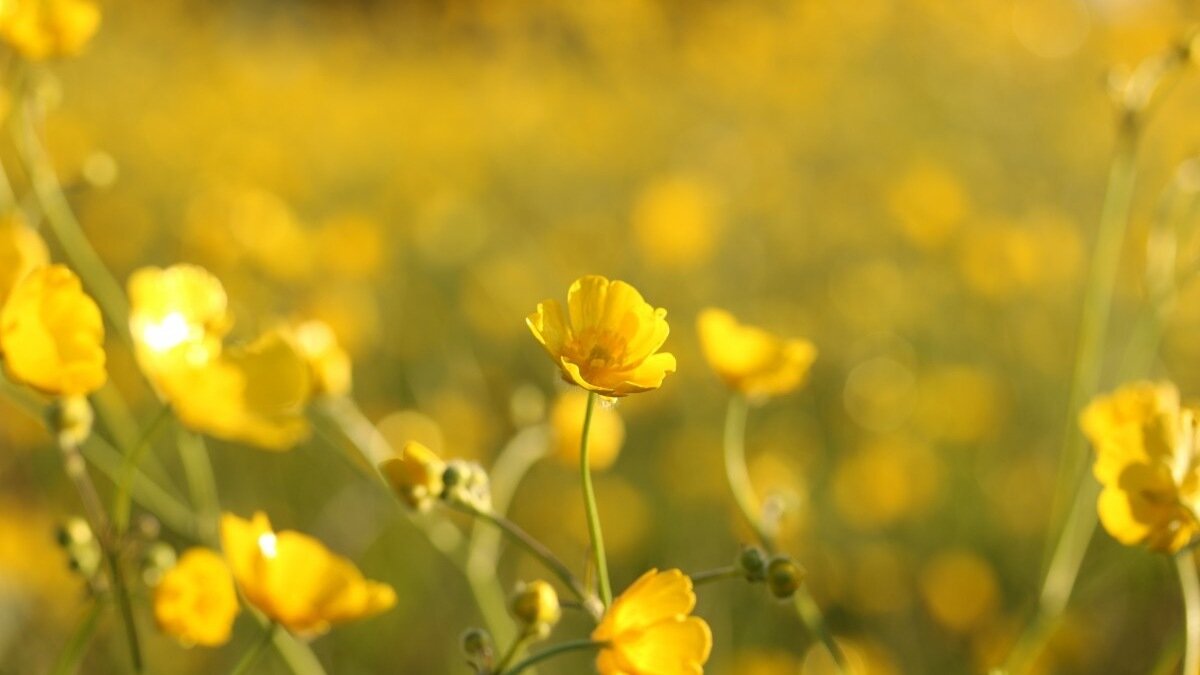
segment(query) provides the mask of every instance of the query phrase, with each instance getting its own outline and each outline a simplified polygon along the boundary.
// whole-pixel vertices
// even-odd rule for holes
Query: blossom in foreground
[[[412,508],[421,511],[428,510],[433,503],[442,496],[445,488],[443,477],[448,466],[437,454],[418,441],[407,441],[398,456],[384,461],[380,464],[379,469],[395,492]]]
[[[397,599],[390,585],[365,579],[352,562],[331,552],[315,538],[290,530],[274,532],[266,515],[258,511],[249,521],[227,512],[221,517],[221,543],[232,573],[246,600],[273,621],[299,635],[318,635],[341,623],[376,615],[392,607]]]
[[[615,600],[592,635],[592,639],[605,644],[598,655],[596,665],[601,675],[694,675],[702,673],[712,647],[712,636],[707,622],[690,614],[697,603],[691,579],[678,570],[649,570]]]
[[[127,285],[130,302],[130,328],[139,365],[155,385],[178,369],[199,367],[214,361],[222,352],[222,340],[233,324],[225,291],[219,280],[202,268],[194,265],[181,264],[165,268],[148,267],[137,270],[130,277]]]
[[[787,394],[802,385],[816,356],[816,349],[810,342],[798,339],[785,339],[758,327],[740,324],[732,314],[721,309],[707,308],[698,315],[697,326],[702,350],[709,364],[727,386],[751,398],[762,398]]]
[[[1200,531],[1196,508],[1200,505],[1200,474],[1197,470],[1196,410],[1180,404],[1178,389],[1170,383],[1137,382],[1123,386],[1112,394],[1095,399],[1081,414],[1081,426],[1097,454],[1093,472],[1103,489],[1098,501],[1099,517],[1106,530],[1122,544],[1142,545],[1159,552],[1177,552],[1192,541]]]
[[[168,570],[154,590],[153,607],[155,619],[160,630],[174,637],[183,643],[207,646],[218,646],[228,641],[234,620],[239,610],[237,595],[229,568],[219,554],[208,549],[196,547],[186,551],[175,566]]]
[[[14,380],[54,396],[74,396],[88,394],[100,388],[106,381],[103,320],[98,306],[83,290],[79,278],[65,266],[53,265],[37,269],[23,278],[12,291],[0,314],[0,350],[7,373]]]
[[[36,269],[49,264],[49,255],[46,245],[38,233],[16,217],[10,216],[0,219],[0,308],[4,305],[6,299],[17,282]]]
[[[578,389],[571,389],[562,393],[553,404],[549,417],[554,437],[552,451],[554,457],[572,467],[578,467],[580,459],[580,445],[587,402],[587,394]],[[592,470],[602,470],[608,468],[616,461],[625,438],[625,425],[614,407],[600,406],[593,410],[589,438],[589,463]]]
[[[667,373],[676,371],[676,359],[671,353],[658,353],[669,333],[665,309],[657,309],[647,303],[636,289],[622,281],[611,281],[601,276],[589,275],[576,280],[568,290],[566,311],[557,300],[549,299],[539,304],[535,312],[528,316],[526,322],[534,336],[561,370],[566,381],[603,396],[618,397],[659,388]]]
[[[21,55],[32,60],[41,60],[54,57],[75,55],[82,51],[97,30],[101,17],[98,5],[91,0],[8,0],[0,4],[0,36]]]

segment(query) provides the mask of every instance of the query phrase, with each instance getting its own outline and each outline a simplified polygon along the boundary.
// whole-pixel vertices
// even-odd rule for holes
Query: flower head
[[[328,324],[318,320],[310,320],[293,327],[291,331],[294,343],[310,369],[314,386],[314,394],[328,396],[341,396],[350,392],[352,381],[352,368],[350,359],[346,352],[341,348],[333,331]]]
[[[234,620],[239,610],[238,600],[229,568],[218,554],[206,548],[191,548],[183,554],[176,565],[166,572],[155,589],[153,602],[154,616],[160,629],[183,643],[210,646],[218,646],[228,641]]]
[[[741,324],[729,313],[721,309],[710,308],[702,311],[697,320],[698,333],[704,354],[710,365],[729,387],[752,398],[762,398],[790,393],[802,384],[816,355],[816,348],[808,341],[796,339],[784,339],[760,328]]]
[[[221,519],[221,543],[234,578],[249,603],[292,632],[303,635],[314,635],[326,632],[334,625],[375,615],[392,607],[396,600],[395,592],[389,585],[365,579],[357,568],[348,560],[331,552],[316,539],[295,531],[274,532],[266,515],[258,511],[249,521],[227,512]]]
[[[555,458],[573,467],[579,467],[580,445],[588,395],[579,389],[572,389],[562,393],[556,400],[550,412],[550,422],[554,436],[552,453]],[[616,461],[625,437],[625,426],[618,412],[610,406],[598,406],[593,411],[589,436],[589,462],[593,470],[605,470]]]
[[[707,623],[697,617],[690,616],[696,602],[691,580],[678,570],[659,571],[651,569],[615,600],[592,635],[593,640],[605,643],[597,659],[597,668],[602,675],[700,675],[712,648],[712,635]]]
[[[1191,542],[1200,532],[1197,514],[1200,507],[1200,455],[1197,451],[1197,410],[1180,405],[1178,390],[1169,383],[1138,382],[1124,386],[1110,395],[1097,398],[1081,414],[1081,426],[1097,452],[1093,472],[1104,488],[1097,503],[1100,520],[1111,535],[1126,545],[1144,545],[1155,551],[1176,552]]]
[[[553,586],[542,580],[536,580],[527,584],[520,583],[511,597],[510,606],[511,612],[528,633],[545,638],[561,618],[561,609],[558,596]]]
[[[416,441],[409,441],[404,446],[398,456],[382,462],[379,468],[393,489],[410,507],[422,511],[427,510],[442,494],[445,488],[443,478],[447,465],[438,455],[424,445]]]
[[[665,309],[656,309],[646,302],[635,288],[622,281],[610,281],[602,276],[589,275],[576,280],[568,290],[566,313],[558,302],[552,299],[542,302],[526,321],[534,336],[560,368],[566,381],[605,396],[617,397],[659,388],[666,374],[676,370],[676,358],[670,353],[658,353],[669,333]]]
[[[35,230],[29,227],[20,219],[13,216],[0,219],[0,308],[4,305],[6,299],[17,282],[32,271],[49,263],[49,255],[45,243]]]
[[[0,352],[3,356],[6,369],[11,378],[48,394],[60,396],[84,395],[99,389],[106,381],[103,320],[96,304],[83,290],[79,278],[65,266],[54,265],[38,269],[24,277],[12,291],[0,314]]]
[[[11,0],[0,5],[0,36],[18,52],[29,59],[40,60],[52,57],[74,55],[82,51],[96,31],[100,22],[100,10],[92,0]]]
[[[197,367],[210,363],[220,355],[224,337],[232,325],[232,319],[228,311],[225,291],[219,280],[200,267],[193,265],[176,265],[165,269],[150,267],[139,269],[129,279],[128,286],[131,308],[129,321],[139,363],[153,381],[177,368]]]

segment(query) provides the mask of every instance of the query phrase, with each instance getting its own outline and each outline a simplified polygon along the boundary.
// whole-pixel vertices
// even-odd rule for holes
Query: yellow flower
[[[92,0],[9,0],[0,6],[0,35],[18,52],[31,60],[40,60],[52,57],[74,55],[81,52],[98,28],[100,21],[100,10]]]
[[[519,584],[511,598],[510,607],[512,614],[529,633],[543,638],[547,636],[561,618],[561,609],[558,596],[553,586],[543,580],[536,580],[527,584],[523,583]]]
[[[669,332],[665,309],[656,309],[644,301],[639,292],[627,283],[592,275],[582,277],[573,283],[568,291],[567,313],[556,300],[545,300],[526,321],[534,336],[562,370],[564,379],[585,389],[606,396],[617,397],[659,388],[666,374],[676,370],[676,358],[670,353],[656,353],[666,340]]]
[[[79,278],[65,266],[55,265],[38,269],[22,279],[13,290],[0,314],[0,350],[9,376],[15,381],[26,384],[48,394],[61,396],[84,395],[99,389],[106,382],[103,322],[99,308],[83,290]]]
[[[352,381],[352,368],[350,358],[340,346],[334,333],[327,323],[317,320],[310,320],[295,326],[291,332],[299,352],[309,366],[314,386],[314,395],[341,396],[350,392]]]
[[[592,639],[607,644],[600,651],[596,665],[601,675],[689,675],[702,673],[712,647],[712,634],[706,622],[690,615],[696,602],[691,580],[678,570],[659,571],[651,569],[616,599],[592,635]]]
[[[326,632],[334,625],[375,615],[392,607],[397,599],[390,585],[364,579],[360,571],[348,560],[331,552],[316,539],[295,531],[274,532],[266,515],[258,511],[249,521],[225,512],[221,519],[221,542],[233,576],[248,602],[288,630],[301,635],[316,635]]]
[[[701,311],[697,321],[698,333],[704,354],[710,365],[728,386],[752,398],[762,398],[785,394],[794,390],[802,384],[816,355],[816,348],[808,341],[796,339],[783,339],[760,328],[739,324],[731,314],[723,310],[710,308]]]
[[[1144,545],[1153,550],[1173,553],[1188,545],[1200,531],[1196,510],[1200,504],[1200,474],[1196,449],[1196,410],[1180,405],[1178,390],[1169,383],[1138,382],[1126,385],[1112,394],[1095,399],[1081,415],[1081,426],[1095,449],[1097,459],[1092,470],[1103,488],[1097,504],[1100,520],[1110,534],[1125,545]]]
[[[555,458],[573,467],[578,467],[580,459],[580,447],[583,423],[587,402],[587,394],[577,389],[572,389],[561,394],[556,400],[550,413],[551,427],[554,435],[552,450]],[[602,470],[611,466],[617,459],[625,437],[625,424],[615,409],[607,406],[598,406],[593,411],[589,440],[589,462],[592,470]]]
[[[0,219],[0,308],[18,281],[35,269],[49,264],[49,256],[46,245],[36,231],[29,227],[19,218],[11,216]]]
[[[408,441],[403,447],[399,456],[382,462],[379,468],[393,489],[410,507],[422,511],[427,510],[433,502],[440,498],[445,488],[443,478],[447,465],[429,448],[417,441]]]
[[[289,339],[279,330],[265,334],[251,344],[231,349],[212,362],[195,368],[182,367],[164,373],[160,381],[164,394],[182,423],[190,429],[230,441],[243,442],[268,450],[287,450],[308,436],[309,425],[303,411],[311,395],[311,376],[307,365]]]
[[[228,311],[226,293],[219,280],[202,268],[192,265],[176,265],[165,269],[150,267],[139,269],[130,276],[128,286],[131,308],[129,321],[139,363],[150,378],[156,381],[164,372],[183,367],[198,367],[213,361],[221,354],[222,340],[233,323]]]
[[[229,569],[222,557],[207,548],[192,548],[184,553],[177,564],[165,573],[154,592],[153,606],[155,618],[159,629],[186,644],[196,644],[206,646],[218,646],[228,641],[234,620],[239,610],[238,600]]]

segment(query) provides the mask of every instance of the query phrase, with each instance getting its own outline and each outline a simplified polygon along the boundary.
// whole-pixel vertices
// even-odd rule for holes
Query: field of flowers
[[[1200,5],[1190,0],[573,0],[155,0],[0,0],[0,675],[164,673],[566,675],[1200,674],[1200,240]]]

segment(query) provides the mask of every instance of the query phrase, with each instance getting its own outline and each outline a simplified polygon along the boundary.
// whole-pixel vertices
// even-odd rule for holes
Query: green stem
[[[251,669],[263,655],[272,642],[278,625],[272,621],[263,632],[261,637],[242,657],[231,671],[231,675],[243,675],[252,671]]]
[[[200,538],[205,541],[216,540],[220,511],[218,493],[212,467],[208,457],[206,445],[202,437],[184,429],[180,429],[178,437],[178,449],[192,501],[198,515],[197,522]]]
[[[272,646],[294,675],[326,675],[325,671],[320,662],[307,644],[298,640],[285,630],[275,630],[272,640]],[[265,629],[268,625],[268,620],[260,617],[260,621]]]
[[[744,450],[746,422],[748,414],[748,401],[744,396],[735,393],[730,398],[727,409],[724,433],[724,458],[726,474],[730,488],[736,503],[744,518],[753,530],[758,540],[768,549],[774,548],[774,537],[763,522],[746,463]]]
[[[1176,556],[1175,560],[1179,577],[1181,593],[1185,609],[1185,637],[1182,675],[1200,675],[1200,582],[1193,553],[1187,551]]]
[[[154,435],[169,416],[170,410],[169,406],[164,405],[142,434],[138,441],[126,455],[114,498],[113,511],[114,528],[118,537],[128,530],[131,508],[131,487],[137,469],[146,450],[151,447]]]
[[[519,662],[507,671],[501,671],[500,675],[516,675],[540,662],[568,652],[575,651],[599,649],[604,647],[605,643],[588,640],[578,640],[561,643],[550,647]]]
[[[98,627],[102,606],[98,599],[89,604],[75,631],[59,656],[52,671],[52,675],[72,675],[76,673],[90,643]]]
[[[597,394],[589,390],[580,444],[580,473],[589,534],[596,568],[600,598],[605,608],[612,604],[612,593],[603,538],[589,463],[589,433]]]
[[[698,586],[726,579],[745,577],[743,571],[734,565],[701,572],[690,576],[694,586]]]
[[[126,636],[135,672],[142,673],[144,668],[136,624],[129,593],[124,574],[121,568],[118,554],[115,550],[111,550],[106,553],[107,562],[114,586],[114,592],[125,629]]]
[[[494,669],[495,672],[502,673],[524,648],[530,644],[536,639],[536,635],[527,632],[521,634],[514,639],[506,652],[497,663]]]

